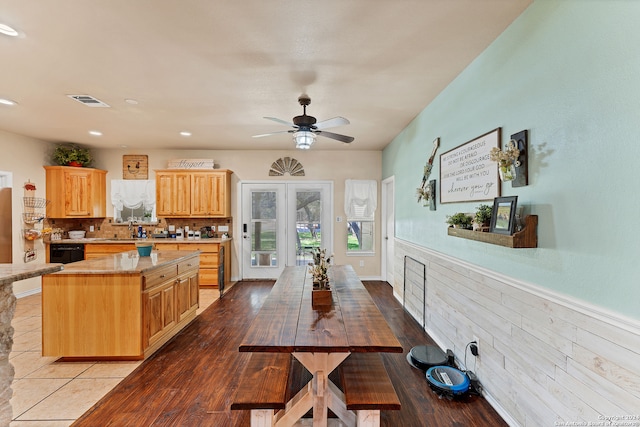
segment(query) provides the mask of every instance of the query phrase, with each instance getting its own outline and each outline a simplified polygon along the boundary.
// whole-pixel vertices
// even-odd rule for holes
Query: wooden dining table
[[[320,309],[313,309],[311,298],[313,285],[311,276],[306,266],[286,267],[250,327],[239,347],[240,352],[264,352],[291,353],[313,376],[312,380],[292,398],[278,416],[278,425],[292,425],[313,408],[313,426],[327,426],[329,408],[347,425],[355,425],[355,415],[346,408],[343,395],[339,389],[328,377],[351,353],[403,353],[403,348],[353,269],[350,265],[333,265],[329,270],[330,283],[333,301],[331,306]]]

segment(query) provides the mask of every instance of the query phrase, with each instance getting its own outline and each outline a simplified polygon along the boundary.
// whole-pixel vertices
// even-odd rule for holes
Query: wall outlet
[[[476,343],[477,351],[479,357],[480,354],[480,341],[478,337],[477,336],[473,336],[472,341],[475,341]]]
[[[364,260],[360,260],[359,262],[359,266],[362,267],[364,267]]]
[[[341,216],[337,216],[336,218],[336,222],[340,223],[341,221],[342,223],[343,218]]]
[[[95,230],[93,225],[90,225],[89,230],[89,232],[94,232]]]
[[[229,230],[229,226],[225,225],[219,225],[218,227],[218,231],[221,232],[228,232]]]

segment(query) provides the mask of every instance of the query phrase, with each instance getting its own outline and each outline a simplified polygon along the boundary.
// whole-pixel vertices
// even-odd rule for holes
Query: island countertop
[[[45,264],[27,264],[23,265],[13,264],[0,264],[0,285],[9,284],[14,282],[55,272],[62,269],[64,265],[57,263],[49,263]]]
[[[186,252],[188,251],[152,251],[151,255],[147,257],[139,256],[137,250],[133,250],[114,254],[98,258],[75,262],[64,265],[64,270],[53,273],[58,275],[67,274],[85,274],[108,275],[128,273],[143,273],[156,268],[176,264],[189,258],[200,251]]]

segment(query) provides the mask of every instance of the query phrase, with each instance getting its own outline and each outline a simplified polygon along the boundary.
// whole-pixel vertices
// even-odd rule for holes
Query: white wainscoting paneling
[[[426,330],[441,347],[453,350],[460,364],[464,362],[465,348],[475,335],[479,340],[479,358],[467,354],[467,367],[475,372],[484,388],[486,397],[509,424],[529,427],[550,426],[573,422],[597,423],[612,417],[637,417],[629,420],[640,426],[640,322],[535,285],[529,284],[404,241],[395,239],[394,295],[401,303],[403,299],[404,257],[408,256],[426,265]]]

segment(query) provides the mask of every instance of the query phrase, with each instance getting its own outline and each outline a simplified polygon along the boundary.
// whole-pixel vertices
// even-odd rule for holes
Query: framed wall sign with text
[[[123,179],[129,179],[133,180],[137,179],[144,180],[148,179],[148,155],[123,155]]]
[[[440,155],[440,203],[447,203],[492,200],[500,195],[501,188],[498,173],[497,163],[490,159],[490,152],[493,147],[500,147],[501,128],[497,128],[485,134]]]

